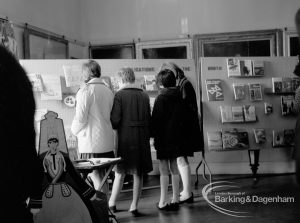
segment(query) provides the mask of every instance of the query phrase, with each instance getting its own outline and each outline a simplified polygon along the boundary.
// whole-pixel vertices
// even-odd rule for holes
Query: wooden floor
[[[203,179],[198,188],[194,190],[195,197],[195,203],[188,205],[182,205],[178,212],[169,213],[159,212],[156,207],[156,203],[159,199],[160,188],[144,190],[142,196],[138,210],[146,216],[134,218],[127,211],[130,204],[131,192],[123,192],[120,197],[117,207],[121,212],[116,213],[117,218],[121,223],[130,222],[135,223],[139,222],[144,223],[169,223],[173,222],[194,223],[216,223],[214,222],[229,223],[239,222],[246,223],[250,222],[257,223],[282,223],[289,222],[293,223],[300,222],[300,188],[296,183],[293,175],[285,175],[283,176],[269,176],[261,177],[256,187],[253,187],[253,180],[250,178],[244,178],[229,176],[215,177],[213,181],[226,180],[236,183],[240,188],[227,189],[228,188],[213,192],[210,197],[213,201],[214,193],[222,191],[227,192],[245,192],[248,196],[256,195],[262,197],[275,197],[279,196],[288,197],[294,197],[296,203],[271,203],[267,204],[259,203],[248,203],[244,204],[236,203],[223,203],[219,206],[235,211],[244,211],[249,213],[253,217],[241,218],[228,216],[218,212],[211,208],[202,196],[201,190],[206,183]],[[148,179],[148,183],[152,185],[157,185],[159,181],[158,177]]]

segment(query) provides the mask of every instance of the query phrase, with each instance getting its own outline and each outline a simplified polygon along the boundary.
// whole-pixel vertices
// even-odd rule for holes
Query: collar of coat
[[[88,82],[87,84],[99,84],[97,83],[102,84],[103,84],[103,80],[102,82],[101,78],[93,78],[89,81]]]
[[[134,83],[135,84],[127,83],[129,84],[125,84],[120,90],[125,89],[136,89],[143,90],[139,85]]]

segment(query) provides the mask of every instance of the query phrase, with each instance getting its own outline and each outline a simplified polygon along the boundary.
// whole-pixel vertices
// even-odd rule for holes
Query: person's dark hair
[[[295,18],[295,22],[297,26],[300,26],[300,7],[296,13]]]
[[[90,74],[90,77],[93,78],[97,78],[101,77],[101,68],[99,64],[95,61],[93,60],[89,60],[88,62],[83,64],[83,68],[88,70]]]
[[[0,117],[2,122],[1,125],[5,127],[6,125],[8,128],[6,134],[11,134],[15,135],[17,129],[30,129],[34,130],[34,123],[35,103],[31,84],[28,78],[26,73],[20,64],[16,59],[13,54],[4,47],[0,45],[0,74],[1,82],[4,83],[0,88]],[[29,131],[25,133],[30,134]],[[9,132],[11,129],[13,132]],[[18,136],[19,138],[22,136]]]
[[[160,71],[157,77],[157,82],[163,86],[163,87],[167,88],[171,87],[175,87],[176,85],[176,79],[174,73],[170,70],[167,69],[165,70]]]
[[[59,142],[57,138],[52,138],[48,139],[48,145],[51,141],[52,142],[58,143]]]

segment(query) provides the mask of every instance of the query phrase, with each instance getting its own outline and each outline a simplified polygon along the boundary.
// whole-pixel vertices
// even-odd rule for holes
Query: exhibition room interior
[[[36,155],[43,158],[42,170],[46,173],[48,168],[47,159],[55,161],[51,145],[56,143],[64,167],[61,172],[69,172],[68,164],[91,190],[96,191],[96,202],[92,203],[98,217],[104,216],[100,222],[182,222],[186,223],[207,222],[299,222],[300,182],[297,178],[300,160],[300,148],[297,124],[300,108],[300,0],[85,0],[0,0],[0,44],[7,48],[26,73],[31,83],[35,106],[34,122]],[[90,115],[93,109],[98,112],[104,110],[99,100],[109,103],[108,125],[113,134],[95,142],[92,135],[106,130],[101,121],[98,129],[96,122],[90,121],[91,126],[83,134],[79,133],[94,115]],[[131,100],[130,107],[135,106],[141,98],[129,98],[129,89],[137,89],[148,100],[149,114],[147,121],[139,121],[144,114],[139,110],[121,107],[123,100]],[[115,148],[101,152],[99,157],[91,155],[80,147],[106,145],[106,138],[111,138]],[[64,199],[75,191],[82,204],[91,212],[79,189],[61,182],[61,191]],[[96,90],[98,83],[106,87],[105,96],[94,97],[81,105],[85,91]],[[53,180],[44,192],[45,197],[56,191],[58,173],[54,164]],[[165,140],[176,140],[167,152],[159,153],[168,146],[161,146],[159,139],[162,129],[166,129]],[[188,92],[182,91],[182,81],[186,81],[193,90],[194,104],[186,104]],[[172,107],[159,107],[159,99],[169,96],[171,91],[183,97],[163,102]],[[31,212],[34,222],[41,222],[39,215],[45,214],[48,202],[36,211]],[[168,87],[163,76],[173,72],[174,86]],[[138,171],[123,171],[124,166],[138,162]],[[100,187],[95,181],[93,173],[102,167]],[[118,178],[121,183],[120,193],[116,199],[114,193]],[[129,146],[127,140],[139,136],[138,145]],[[139,117],[128,124],[125,113]],[[183,152],[194,145],[193,141],[200,142],[196,150]],[[134,75],[134,81],[126,84],[125,75]],[[172,125],[167,121],[180,113],[180,117]],[[83,118],[77,118],[87,106],[91,106]],[[80,137],[91,136],[84,146]],[[97,66],[102,76],[93,76]],[[132,129],[142,127],[146,129],[131,133]],[[140,172],[140,168],[149,165],[148,171]],[[132,188],[142,187],[141,195]],[[161,111],[163,119],[153,118]],[[140,197],[138,207],[133,201],[136,197]],[[185,186],[191,188],[185,198]],[[168,198],[168,202],[161,201],[163,196]],[[166,194],[163,189],[167,179]],[[110,152],[117,157],[106,156]],[[176,155],[182,146],[181,155]],[[81,221],[97,223],[91,216],[92,221]],[[85,72],[91,76],[86,80]],[[177,191],[179,201],[174,198]],[[55,222],[48,219],[43,222]],[[179,181],[179,188],[174,184]],[[165,166],[168,173],[164,173]],[[62,210],[60,220],[64,214]]]

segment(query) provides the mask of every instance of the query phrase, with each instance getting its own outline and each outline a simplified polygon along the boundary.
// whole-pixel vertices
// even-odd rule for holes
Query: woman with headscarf
[[[130,68],[123,68],[119,73],[122,79],[123,87],[115,95],[111,116],[111,121],[113,128],[117,130],[118,136],[118,147],[116,153],[117,156],[122,158],[122,163],[117,164],[115,171],[115,177],[113,185],[112,192],[109,202],[110,209],[115,212],[116,210],[116,201],[122,187],[125,175],[128,174],[133,175],[133,199],[129,211],[135,216],[139,216],[140,214],[137,209],[143,181],[143,175],[151,171],[152,171],[152,163],[150,147],[150,101],[149,97],[135,82],[135,76],[134,71]]]
[[[172,62],[162,64],[161,70],[170,70],[174,73],[177,80],[177,86],[180,88],[181,96],[187,109],[188,115],[188,125],[186,137],[186,154],[183,156],[177,158],[177,162],[183,185],[183,190],[180,194],[180,203],[193,203],[194,198],[191,185],[191,171],[188,159],[189,156],[192,157],[194,152],[203,151],[203,136],[200,129],[200,125],[198,111],[197,100],[196,93],[190,81],[186,78],[182,69]]]

